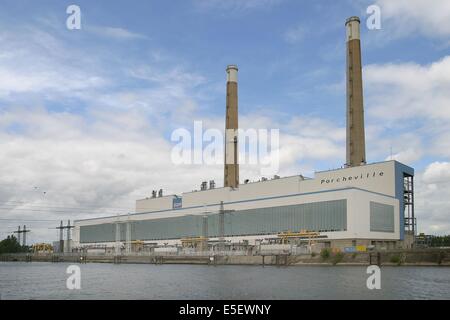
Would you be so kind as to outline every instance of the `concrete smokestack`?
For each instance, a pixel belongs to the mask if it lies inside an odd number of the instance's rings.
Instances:
[[[237,82],[238,68],[234,65],[229,65],[226,70],[227,74],[227,85],[226,108],[226,117],[225,150],[224,184],[225,187],[230,187],[237,188],[239,185],[238,142],[237,130],[238,128],[238,86]]]
[[[352,17],[346,20],[347,63],[347,131],[346,154],[346,167],[352,167],[366,164],[365,141],[364,116],[363,98],[362,75],[361,43],[360,40],[360,19],[357,17]]]

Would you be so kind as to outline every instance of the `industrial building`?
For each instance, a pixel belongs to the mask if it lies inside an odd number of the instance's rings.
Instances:
[[[360,246],[409,247],[413,243],[415,231],[413,169],[396,161],[367,163],[365,146],[362,71],[359,18],[353,17],[346,21],[347,39],[347,162],[341,169],[317,172],[312,179],[299,175],[288,177],[275,177],[256,182],[239,183],[238,139],[236,135],[226,133],[225,150],[224,187],[216,188],[214,182],[203,183],[200,191],[187,192],[180,195],[157,195],[155,191],[151,197],[136,201],[136,212],[128,215],[75,221],[73,245],[77,247],[90,246],[113,246],[120,243],[129,246],[136,242],[157,246],[185,246],[214,248],[214,245],[237,244],[254,245],[260,243],[277,243],[289,241],[299,244],[314,241],[326,247],[342,248]],[[227,93],[225,129],[238,129],[238,68],[234,65],[227,67]]]

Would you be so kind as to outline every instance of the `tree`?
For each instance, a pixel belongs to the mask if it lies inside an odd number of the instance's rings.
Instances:
[[[16,253],[23,252],[27,251],[26,247],[21,246],[16,237],[13,235],[14,236],[9,236],[5,239],[1,241],[0,242],[0,254],[9,253]]]
[[[446,235],[448,236],[436,236],[432,237],[431,242],[431,247],[449,247],[450,245],[450,235]]]

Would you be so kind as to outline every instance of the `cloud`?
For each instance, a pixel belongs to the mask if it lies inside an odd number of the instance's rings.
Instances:
[[[417,174],[415,183],[416,189],[416,213],[418,220],[418,228],[420,232],[435,234],[448,234],[450,231],[450,162],[433,162],[427,166],[423,173]]]
[[[7,66],[2,66],[0,69],[0,97],[6,97],[18,93],[38,93],[46,91],[47,92],[63,92],[67,93],[105,85],[108,81],[106,80],[94,75],[83,75],[71,68],[63,68],[67,73],[60,73],[61,70],[55,71],[40,69],[39,68],[27,74],[25,70],[20,70],[16,68],[11,68]]]
[[[423,181],[430,184],[446,183],[450,183],[450,162],[434,162],[429,165],[426,169],[423,175]],[[449,201],[450,203],[450,198]]]
[[[414,163],[420,159],[423,155],[423,153],[420,147],[413,147],[409,148],[406,148],[399,152],[390,156],[385,159],[386,161],[391,160],[395,160],[404,163]]]
[[[0,56],[0,165],[2,178],[0,184],[0,202],[8,205],[0,211],[2,218],[68,220],[134,211],[134,200],[151,195],[151,190],[162,188],[167,192],[180,192],[189,190],[206,178],[220,177],[223,173],[222,168],[197,166],[189,167],[189,178],[183,178],[186,174],[186,167],[173,165],[170,159],[171,144],[166,134],[172,125],[191,123],[202,95],[193,87],[205,81],[203,77],[186,69],[172,59],[160,65],[154,65],[149,61],[137,68],[130,62],[117,59],[114,53],[101,55],[91,54],[99,48],[95,46],[80,46],[67,42],[63,35],[47,33],[37,26],[24,33],[22,28],[3,30],[0,34],[0,44],[5,50]],[[35,228],[30,239],[34,241],[49,241],[52,237],[47,225],[30,225]],[[15,222],[2,222],[0,229],[2,236],[17,226]],[[66,108],[75,99],[74,108]],[[112,69],[110,62],[114,60],[118,61]],[[42,206],[43,210],[35,212],[36,206]],[[54,205],[64,209],[55,210]],[[76,210],[66,210],[69,206]],[[91,206],[91,210],[81,209]]]
[[[323,161],[330,164],[330,158],[332,163],[344,163],[345,149],[345,128],[337,126],[331,122],[317,117],[305,116],[291,116],[281,115],[263,116],[259,113],[241,115],[240,120],[240,125],[244,128],[280,129],[279,154],[279,166],[280,170],[277,174],[284,176],[297,174],[312,175],[317,168],[317,163]],[[258,180],[260,174],[259,169],[260,165],[255,168],[251,168],[258,173],[251,178]],[[277,109],[267,106],[265,110]]]
[[[206,82],[205,78],[197,74],[189,73],[182,69],[178,67],[173,68],[169,70],[163,70],[154,66],[143,65],[128,71],[130,76],[134,77],[138,79],[150,81],[158,83],[183,83],[187,86],[195,87]]]
[[[120,40],[127,40],[144,39],[148,39],[148,37],[144,35],[137,33],[132,32],[126,29],[118,27],[98,26],[90,26],[85,29],[88,31],[99,36],[117,39]]]
[[[375,117],[386,118],[393,120],[422,117],[430,120],[443,119],[450,120],[450,92],[448,89],[450,85],[450,56],[445,56],[444,58],[428,65],[421,65],[414,63],[388,64],[380,65],[370,65],[364,68],[365,81],[365,85],[368,95],[368,103],[370,106],[370,114]]]
[[[389,150],[390,147],[394,147],[394,158],[411,164],[425,156],[450,156],[448,140],[450,121],[450,70],[450,55],[428,65],[408,63],[374,65],[370,65],[364,68],[366,106],[369,123],[375,123],[383,128],[378,134],[376,144],[379,149]],[[394,130],[398,133],[394,137],[390,130]]]
[[[447,0],[435,0],[431,1],[415,0],[377,0],[376,4],[380,6],[381,10],[382,20],[390,25],[389,29],[391,34],[395,36],[415,35],[419,33],[432,38],[443,38],[447,40],[450,35],[450,2]]]
[[[56,98],[62,95],[73,95],[86,94],[91,91],[107,86],[109,82],[105,73],[100,72],[98,64],[92,62],[95,58],[80,53],[80,49],[67,48],[60,39],[44,31],[27,27],[12,31],[3,31],[0,37],[0,44],[6,52],[0,56],[0,98],[17,102],[24,98],[24,94],[31,95],[39,95],[46,98]],[[70,62],[69,56],[77,57]]]
[[[432,138],[433,142],[430,146],[430,152],[438,156],[443,157],[449,159],[450,157],[450,124],[444,121],[441,125],[429,131],[435,132],[433,139]]]

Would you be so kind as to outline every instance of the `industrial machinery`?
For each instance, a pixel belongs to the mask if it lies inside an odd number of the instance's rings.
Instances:
[[[301,230],[300,232],[294,232],[288,231],[282,232],[278,234],[278,238],[281,239],[281,243],[283,244],[287,244],[292,240],[295,242],[303,241],[307,241],[309,246],[310,246],[315,243],[317,239],[322,238],[326,238],[325,236],[321,236],[319,232],[313,232],[305,230]]]
[[[37,243],[39,244],[34,244],[32,247],[33,252],[36,253],[52,253],[53,251],[53,246],[49,244],[43,243]]]
[[[208,238],[204,237],[189,237],[181,239],[182,247],[185,248],[192,248],[199,249],[202,251],[207,249],[208,245]]]

